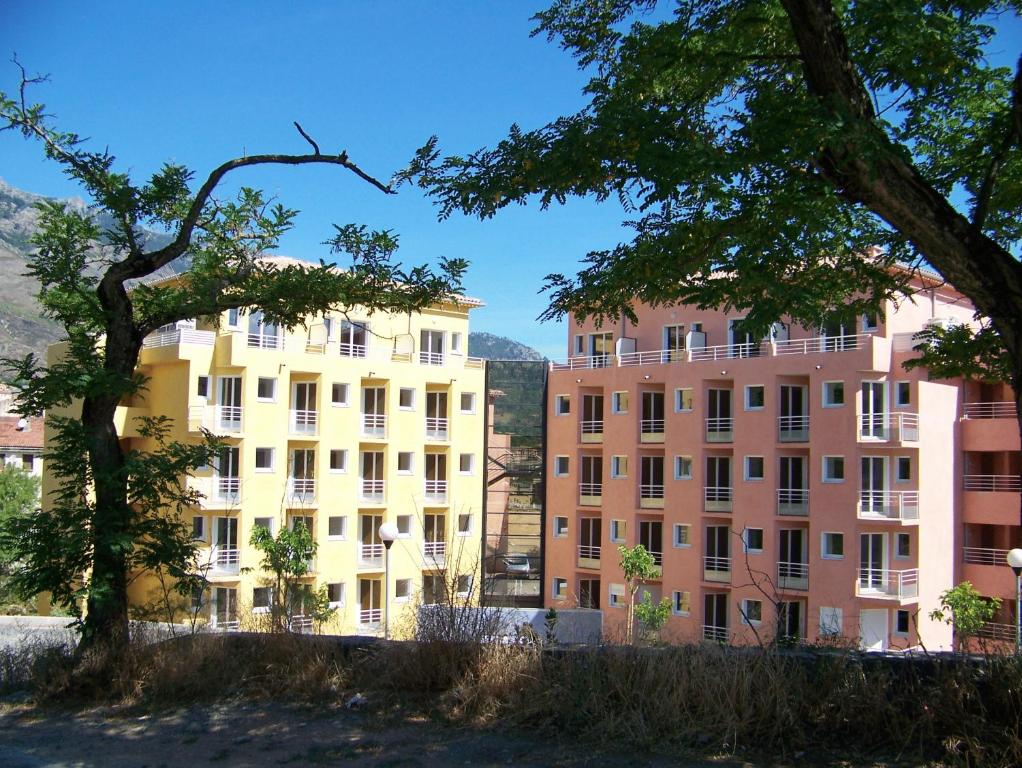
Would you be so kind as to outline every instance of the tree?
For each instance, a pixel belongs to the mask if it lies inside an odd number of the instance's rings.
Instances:
[[[659,633],[669,616],[671,607],[671,598],[664,597],[658,603],[654,603],[651,596],[648,592],[644,594],[642,602],[635,609],[636,617],[642,626],[647,639],[659,639]]]
[[[940,608],[932,610],[930,614],[931,620],[944,622],[954,627],[956,644],[960,650],[964,649],[968,638],[975,637],[986,623],[992,620],[1000,606],[1001,602],[999,598],[986,599],[980,595],[969,581],[964,581],[945,591],[940,595]]]
[[[115,168],[115,157],[106,151],[90,151],[78,135],[54,129],[42,105],[29,103],[26,91],[41,79],[28,77],[22,68],[20,88],[12,97],[0,92],[0,130],[16,131],[42,145],[46,155],[82,186],[97,211],[109,214],[113,223],[103,230],[92,216],[50,201],[41,205],[41,229],[33,240],[38,249],[28,266],[41,285],[39,299],[46,314],[61,324],[68,336],[64,359],[45,365],[33,357],[8,362],[22,388],[17,407],[29,415],[80,402],[81,417],[49,420],[55,446],[49,468],[62,479],[59,491],[37,524],[4,529],[4,542],[28,563],[17,581],[23,592],[49,590],[64,607],[77,612],[79,599],[86,601],[79,651],[98,646],[120,649],[128,637],[127,587],[133,571],[161,562],[183,571],[194,551],[170,509],[196,502],[181,490],[180,476],[213,455],[213,444],[183,446],[168,441],[154,452],[123,452],[113,421],[117,404],[143,390],[146,382],[135,370],[144,336],[163,325],[198,316],[216,320],[225,309],[244,308],[262,312],[266,320],[290,329],[332,306],[363,306],[369,311],[407,312],[449,297],[458,290],[464,262],[443,260],[437,270],[423,266],[406,270],[391,260],[398,242],[390,231],[372,232],[359,225],[340,226],[328,243],[333,253],[348,252],[354,261],[345,271],[326,264],[281,267],[260,259],[294,223],[296,212],[266,199],[260,191],[243,187],[233,200],[214,196],[221,182],[238,169],[269,165],[326,165],[345,169],[385,194],[393,191],[350,160],[346,152],[327,154],[295,123],[314,151],[304,154],[246,154],[217,166],[192,190],[193,173],[182,166],[168,163],[142,184]],[[177,281],[145,282],[147,278],[184,256],[188,258]],[[148,247],[143,227],[167,231],[172,240],[161,248]],[[158,422],[145,428],[160,431]]]
[[[656,0],[559,0],[538,15],[535,33],[560,42],[592,76],[584,90],[590,101],[581,111],[529,132],[516,126],[493,148],[441,159],[435,138],[421,150],[401,179],[416,183],[437,201],[442,219],[457,210],[484,218],[537,194],[543,207],[572,195],[615,196],[636,216],[632,241],[588,254],[578,276],[549,275],[550,305],[543,317],[557,318],[568,312],[601,320],[631,316],[634,300],[657,306],[681,302],[743,311],[745,330],[761,334],[782,315],[812,327],[829,313],[868,311],[899,295],[917,270],[925,265],[969,297],[991,330],[1014,393],[1022,430],[1022,267],[1013,252],[1022,236],[1022,57],[1015,71],[990,65],[985,57],[997,13],[1019,13],[1019,3],[996,0],[885,0],[835,4],[828,0],[677,0],[667,21],[648,21],[639,14],[657,5]]]
[[[277,632],[290,632],[300,628],[295,621],[298,616],[307,617],[318,625],[329,619],[335,611],[329,607],[329,599],[325,592],[325,587],[317,592],[301,580],[309,575],[310,565],[317,551],[317,545],[310,530],[300,520],[291,528],[283,527],[275,537],[264,526],[255,526],[251,536],[251,544],[263,554],[262,567],[270,576],[268,604],[271,630]]]
[[[647,551],[643,545],[638,544],[630,548],[620,544],[618,551],[621,559],[619,564],[628,585],[629,597],[628,614],[626,632],[626,640],[630,645],[634,639],[635,595],[641,585],[659,577],[660,571],[651,553]]]
[[[18,467],[0,463],[0,527],[7,521],[31,516],[38,504],[39,484],[38,479]],[[7,580],[15,564],[13,560],[15,553],[0,540],[0,601],[7,601],[9,592]]]

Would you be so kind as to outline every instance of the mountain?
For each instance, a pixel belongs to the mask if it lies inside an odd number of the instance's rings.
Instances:
[[[509,338],[484,332],[470,332],[468,344],[468,355],[475,357],[479,357],[491,360],[541,361],[545,359],[538,351]]]

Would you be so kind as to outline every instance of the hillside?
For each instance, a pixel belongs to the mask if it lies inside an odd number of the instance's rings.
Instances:
[[[544,357],[540,353],[533,349],[509,338],[484,332],[470,332],[469,337],[469,355],[492,360],[543,361]]]

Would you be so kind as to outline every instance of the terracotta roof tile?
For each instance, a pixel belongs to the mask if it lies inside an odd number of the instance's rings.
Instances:
[[[0,420],[0,448],[31,448],[42,449],[44,441],[44,420],[39,418],[28,419],[28,428],[24,430],[18,430],[19,416],[2,416]]]

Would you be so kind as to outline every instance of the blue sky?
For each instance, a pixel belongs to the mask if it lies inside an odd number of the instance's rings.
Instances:
[[[465,153],[500,139],[513,121],[529,129],[581,107],[583,77],[570,57],[542,38],[529,38],[532,14],[546,6],[543,0],[329,1],[288,3],[253,0],[232,3],[191,0],[152,2],[0,0],[0,53],[5,61],[13,51],[31,72],[47,72],[52,80],[34,91],[63,128],[90,137],[119,157],[119,167],[142,179],[167,159],[187,165],[200,176],[224,160],[248,152],[304,152],[308,148],[291,125],[297,119],[327,153],[344,149],[365,170],[386,180],[434,133],[448,152]],[[472,313],[472,328],[510,336],[554,358],[567,355],[564,325],[535,322],[547,301],[538,291],[548,271],[573,272],[586,251],[609,247],[628,237],[619,205],[579,200],[542,212],[537,205],[507,210],[485,223],[459,216],[438,224],[434,207],[415,190],[404,188],[398,196],[385,196],[337,168],[245,169],[233,182],[262,188],[302,213],[280,252],[309,259],[330,258],[322,242],[332,233],[331,223],[358,222],[400,234],[400,259],[407,264],[434,260],[439,254],[472,262],[464,287],[488,305]],[[52,196],[72,196],[78,192],[33,145],[12,134],[0,135],[0,177],[17,187]],[[1015,17],[1001,37],[1006,44],[996,63],[1012,64],[1022,29]],[[0,64],[0,91],[17,85],[14,66]]]

